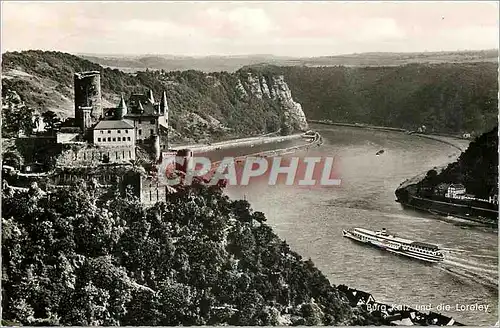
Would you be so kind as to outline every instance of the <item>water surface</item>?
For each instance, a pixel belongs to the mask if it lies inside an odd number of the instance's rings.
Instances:
[[[389,132],[347,127],[316,125],[316,129],[321,133],[325,141],[323,146],[295,154],[314,156],[336,156],[340,157],[341,187],[313,187],[309,188],[280,185],[271,186],[261,183],[244,187],[230,186],[226,192],[233,198],[247,198],[255,210],[263,211],[277,234],[288,242],[292,248],[305,258],[310,258],[334,285],[343,284],[372,293],[376,300],[417,307],[431,304],[432,310],[451,316],[461,323],[473,325],[491,325],[497,322],[498,292],[489,281],[498,277],[498,233],[490,229],[464,226],[457,223],[436,219],[432,215],[404,209],[395,200],[394,190],[407,178],[453,161],[458,157],[460,151],[444,143],[395,132]],[[432,265],[405,258],[355,243],[341,236],[342,228],[364,227],[375,230],[384,227],[392,233],[416,240],[438,244],[455,252],[447,255],[447,263]],[[457,311],[457,305],[461,307],[474,304],[489,305],[488,311],[471,310]],[[253,153],[254,149],[225,150],[223,156]],[[437,309],[440,304],[449,305],[451,309]],[[386,151],[380,156],[375,155],[381,148]]]

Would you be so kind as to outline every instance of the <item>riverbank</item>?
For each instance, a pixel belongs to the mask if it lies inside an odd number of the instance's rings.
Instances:
[[[439,172],[428,171],[424,176],[415,177],[402,183],[395,191],[397,201],[404,205],[435,214],[440,214],[444,216],[452,216],[490,226],[498,226],[498,203],[495,199],[498,195],[497,181],[498,171],[498,141],[497,128],[483,134],[470,143],[467,150],[463,151],[457,161],[448,165],[446,169]],[[461,193],[468,196],[464,198],[449,196],[450,190],[453,190],[453,184],[463,184]],[[442,138],[433,136],[424,136],[426,137],[455,147],[454,143]]]
[[[266,151],[258,152],[240,156],[234,158],[235,162],[240,162],[244,160],[249,157],[261,157],[266,158],[266,157],[283,155],[300,151],[306,150],[313,147],[319,147],[323,143],[323,139],[320,134],[316,132],[313,139],[310,141],[300,145],[293,146],[275,149]],[[222,161],[216,161],[212,163],[212,171],[215,170]]]
[[[378,126],[356,123],[344,123],[336,122],[321,120],[308,120],[309,123],[323,124],[328,125],[340,126],[353,127],[367,129],[380,130],[385,131],[402,132],[406,132],[407,130],[401,128],[397,128]]]
[[[477,223],[485,226],[498,227],[498,211],[490,209],[462,204],[458,204],[441,201],[410,195],[406,201],[398,199],[398,202],[405,206],[429,213],[446,217],[450,216]]]
[[[169,149],[175,151],[182,149],[189,149],[196,153],[197,152],[205,152],[224,149],[232,148],[237,147],[257,145],[271,143],[277,143],[289,140],[299,139],[303,137],[303,133],[284,136],[272,136],[266,135],[257,137],[253,137],[238,139],[229,140],[215,143],[209,145],[205,144],[177,145]]]
[[[462,141],[467,139],[462,138],[455,135],[445,134],[427,134],[411,132],[407,130],[401,128],[397,128],[371,125],[355,123],[341,123],[328,121],[318,120],[309,120],[310,123],[338,126],[342,126],[359,128],[373,130],[377,130],[389,132],[393,132],[406,133],[420,137],[429,139],[444,143],[456,148],[461,151],[464,151],[462,144],[458,142],[453,142],[454,140],[458,140]]]
[[[455,143],[451,141],[454,139],[461,140],[465,140],[463,139],[454,137],[437,135],[432,135],[424,134],[415,133],[411,134],[414,135],[418,137],[423,138],[434,140],[451,146],[457,149],[462,152],[465,151],[465,150],[462,145],[457,142]],[[444,139],[447,138],[452,140],[448,140]]]

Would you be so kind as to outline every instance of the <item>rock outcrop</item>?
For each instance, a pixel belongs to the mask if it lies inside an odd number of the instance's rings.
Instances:
[[[239,78],[236,87],[236,89],[239,94],[240,99],[243,100],[248,96],[248,94],[243,85],[240,79]]]
[[[271,98],[271,96],[269,88],[266,81],[265,77],[262,76],[260,81],[262,93],[268,98]]]
[[[294,101],[290,90],[282,75],[273,78],[273,83],[272,87],[274,91],[274,96],[280,103],[283,108],[286,120],[294,127],[301,130],[307,130],[308,128],[306,117],[302,109],[302,105]]]
[[[269,85],[265,76],[259,76],[253,73],[247,73],[247,88],[252,96],[262,100],[270,99],[277,102],[282,109],[285,122],[296,130],[301,130],[303,131],[308,129],[308,124],[300,103],[296,102],[293,98],[289,87],[285,81],[283,75],[273,76],[269,77]],[[242,93],[244,91],[245,96],[249,96],[239,78],[236,88]]]
[[[263,93],[260,82],[258,77],[254,77],[251,73],[248,73],[248,82],[250,90],[251,93],[255,96],[260,99],[262,99]]]

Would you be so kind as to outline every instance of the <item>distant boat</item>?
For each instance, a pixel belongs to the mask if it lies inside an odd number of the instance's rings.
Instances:
[[[375,154],[378,156],[384,153],[385,151],[382,149],[380,150]]]

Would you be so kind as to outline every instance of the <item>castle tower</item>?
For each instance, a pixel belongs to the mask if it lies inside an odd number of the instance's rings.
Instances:
[[[161,155],[160,144],[160,137],[157,135],[153,135],[153,148],[155,156],[155,160],[158,161],[159,161]]]
[[[91,108],[90,116],[94,122],[102,118],[102,102],[101,95],[100,72],[96,71],[88,71],[90,72],[75,73],[74,77],[75,109],[75,118],[77,126],[82,124],[82,114],[81,108]]]
[[[115,119],[121,120],[122,119],[127,115],[127,111],[128,111],[126,103],[122,93],[120,102],[116,110],[115,115]]]
[[[187,169],[192,167],[193,155],[193,154],[192,150],[188,149],[181,149],[176,152],[176,156],[182,159],[182,160],[176,163],[176,170],[186,173],[187,173]]]
[[[79,126],[86,137],[87,137],[92,126],[92,120],[91,113],[92,109],[89,107],[85,107],[87,108],[80,108],[81,121],[79,122]]]

